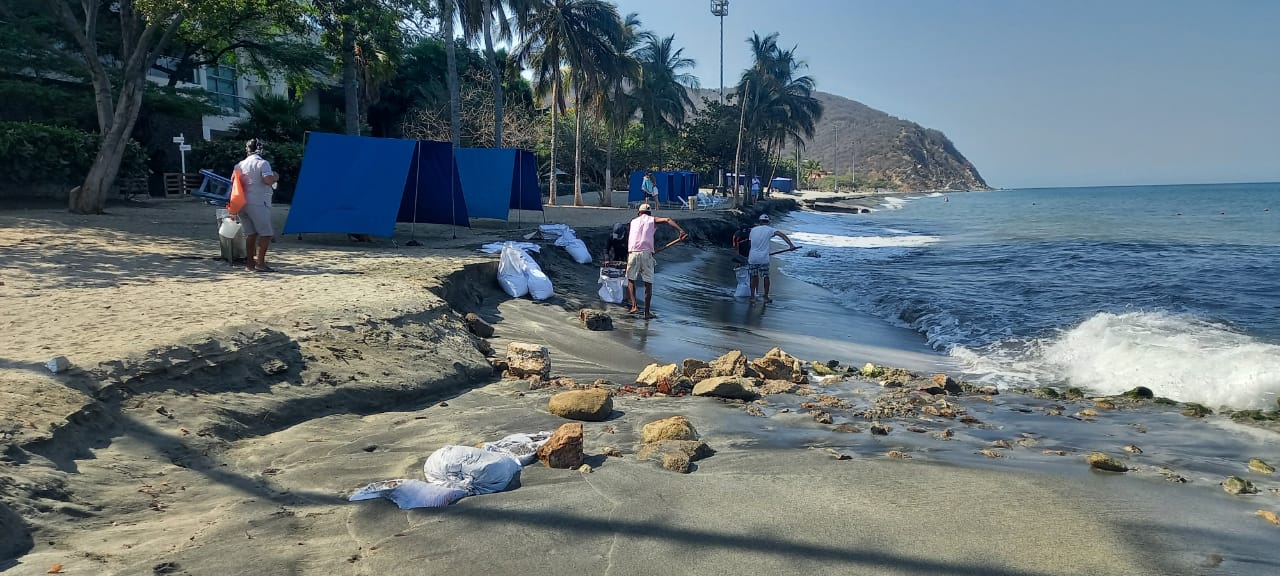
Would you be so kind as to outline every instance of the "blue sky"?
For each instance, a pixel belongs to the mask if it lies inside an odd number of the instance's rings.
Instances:
[[[749,60],[745,39],[753,32],[779,32],[782,46],[796,45],[821,90],[849,97],[891,114],[945,132],[993,186],[1006,187],[1265,181],[1280,181],[1280,0],[786,0],[732,0],[725,21],[725,82],[732,85]],[[719,86],[719,27],[708,0],[615,0],[621,13],[638,12],[646,28],[669,35],[695,60],[703,89]]]

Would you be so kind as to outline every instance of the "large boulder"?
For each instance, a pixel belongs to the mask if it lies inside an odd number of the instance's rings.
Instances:
[[[709,396],[738,399],[751,399],[756,397],[754,381],[749,378],[738,376],[720,376],[706,379],[696,383],[693,389],[693,396]]]
[[[471,333],[482,338],[488,338],[494,336],[494,328],[479,316],[474,313],[468,313],[465,317],[464,321],[467,328]]]
[[[803,381],[803,374],[798,363],[788,362],[782,358],[766,356],[755,360],[750,363],[750,367],[762,378],[768,380],[784,380],[798,383]]]
[[[603,421],[610,415],[613,409],[613,402],[610,394],[606,389],[570,390],[553,395],[548,403],[548,411],[558,416],[569,419],[588,421]]]
[[[648,386],[656,386],[658,382],[664,380],[671,384],[675,383],[680,376],[680,367],[676,364],[669,364],[663,365],[654,363],[647,366],[636,379],[636,383]]]
[[[520,342],[509,342],[506,352],[507,374],[512,377],[519,378],[526,378],[532,376],[537,376],[544,380],[548,379],[551,371],[551,363],[548,349],[544,346]]]
[[[586,329],[593,331],[608,331],[614,328],[611,316],[607,314],[593,309],[584,308],[579,311],[579,318]]]
[[[806,381],[801,361],[787,353],[779,348],[775,347],[769,351],[762,357],[750,363],[749,366],[765,379],[776,379],[789,380],[796,383],[802,383]]]
[[[732,350],[710,362],[711,377],[730,376],[745,376],[747,373],[747,367],[748,361],[741,351],[736,350]]]
[[[642,442],[647,444],[665,440],[694,440],[698,438],[698,434],[696,430],[685,416],[674,416],[667,418],[647,423],[642,428]]]
[[[537,451],[538,458],[546,467],[554,468],[575,469],[580,467],[583,462],[583,425],[579,423],[567,423],[560,426],[547,441]]]

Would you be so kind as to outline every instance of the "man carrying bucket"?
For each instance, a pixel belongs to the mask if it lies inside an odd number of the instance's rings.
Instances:
[[[271,217],[273,186],[278,182],[278,178],[267,161],[262,158],[263,146],[259,140],[251,139],[246,144],[247,158],[236,165],[235,170],[239,172],[243,188],[244,204],[236,214],[246,237],[246,269],[250,271],[263,272],[274,271],[266,264],[266,254],[274,233]]]

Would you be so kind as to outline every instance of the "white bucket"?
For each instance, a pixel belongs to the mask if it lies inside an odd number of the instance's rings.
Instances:
[[[230,239],[234,239],[241,229],[241,224],[230,218],[224,218],[219,228],[219,234],[223,237]]]

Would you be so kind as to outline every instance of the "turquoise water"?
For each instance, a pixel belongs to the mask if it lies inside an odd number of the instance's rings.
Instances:
[[[1275,407],[1280,380],[1280,184],[1249,184],[1035,189],[888,198],[871,214],[794,213],[782,225],[800,244],[818,249],[820,258],[804,257],[803,251],[784,255],[784,273],[834,291],[843,305],[918,331],[929,345],[954,357],[974,379],[1003,385],[1066,384],[1110,394],[1142,384],[1174,399],[1240,407]]]

